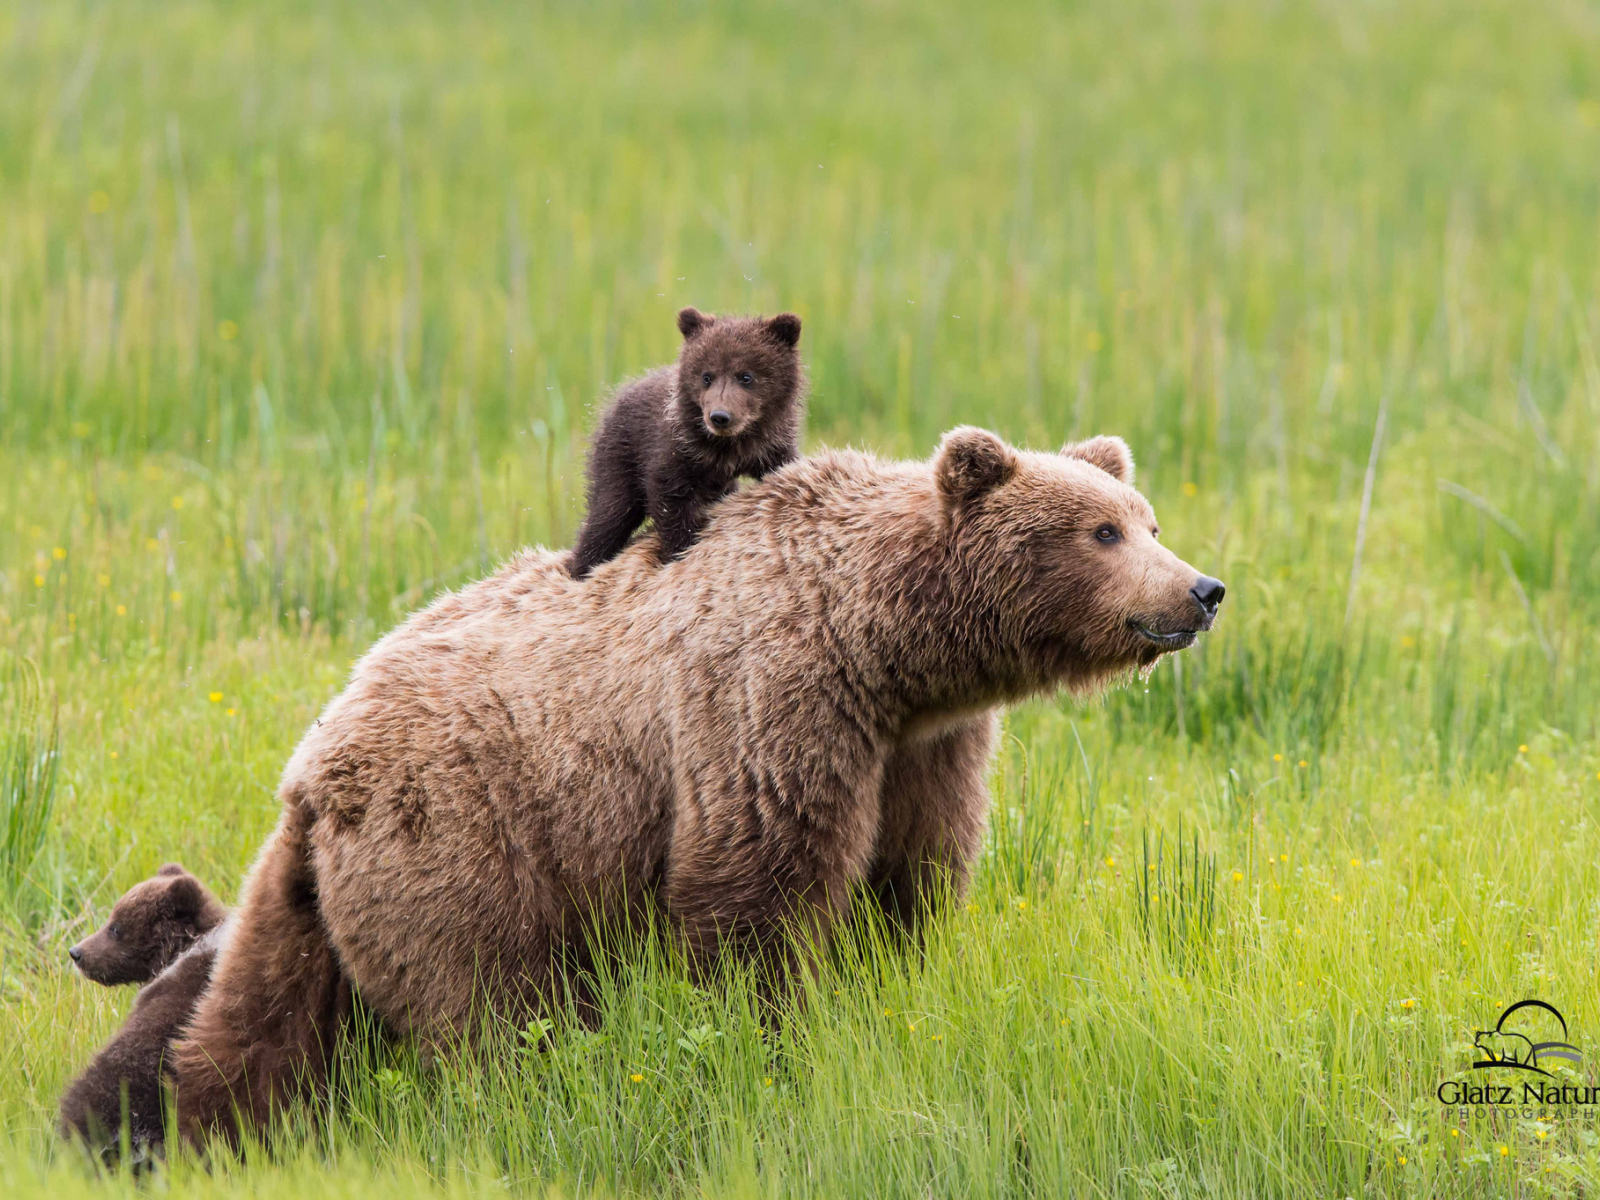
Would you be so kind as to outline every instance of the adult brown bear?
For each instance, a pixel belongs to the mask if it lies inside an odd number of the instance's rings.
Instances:
[[[1101,437],[1051,454],[1020,451],[981,429],[951,431],[930,462],[888,462],[842,450],[792,464],[719,504],[700,542],[681,560],[661,566],[648,536],[580,583],[559,553],[525,552],[491,577],[440,600],[377,643],[301,743],[279,787],[284,813],[245,886],[233,933],[176,1060],[179,1120],[189,1137],[234,1133],[234,1110],[256,1123],[297,1089],[320,1081],[351,984],[394,1031],[436,1038],[467,1030],[476,1004],[510,1011],[551,994],[595,915],[657,905],[703,958],[729,951],[785,966],[793,924],[825,934],[859,884],[905,918],[939,875],[963,887],[983,830],[997,705],[1064,687],[1082,693],[1191,643],[1212,622],[1224,589],[1164,549],[1121,440]]]

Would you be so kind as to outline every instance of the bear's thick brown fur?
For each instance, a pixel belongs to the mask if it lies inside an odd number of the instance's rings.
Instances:
[[[246,885],[234,933],[176,1059],[179,1117],[189,1135],[234,1134],[233,1109],[257,1124],[290,1095],[321,1080],[344,991],[351,984],[393,1030],[439,1040],[468,1029],[477,1002],[503,1012],[540,1003],[566,981],[557,964],[581,954],[588,921],[656,904],[704,962],[720,950],[788,967],[785,930],[826,935],[856,886],[881,896],[891,916],[917,913],[941,877],[962,888],[984,827],[996,706],[1063,687],[1081,694],[1189,642],[1211,623],[1221,589],[1161,546],[1123,443],[1103,438],[1055,453],[1020,452],[982,429],[952,430],[931,462],[887,462],[853,451],[827,452],[786,467],[716,506],[701,540],[683,559],[660,566],[650,535],[579,582],[556,552],[524,552],[491,577],[443,598],[377,643],[299,746],[279,788],[285,812]]]
[[[168,863],[153,878],[137,884],[116,902],[107,924],[68,952],[85,977],[104,985],[143,984],[125,1024],[63,1093],[57,1125],[60,1134],[104,1149],[118,1141],[125,1108],[131,1146],[154,1149],[160,1146],[164,1135],[162,1065],[173,1040],[192,1013],[208,982],[227,912],[205,886],[176,863]]]

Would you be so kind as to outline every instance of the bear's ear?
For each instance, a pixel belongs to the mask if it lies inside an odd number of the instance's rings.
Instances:
[[[169,911],[180,917],[197,915],[205,904],[200,885],[192,876],[186,874],[172,878],[165,893]]]
[[[766,323],[767,330],[782,345],[789,347],[797,345],[801,331],[801,320],[795,313],[783,312],[769,319]]]
[[[157,877],[181,876],[189,874],[181,864],[174,862],[169,862],[160,867],[156,873]]]
[[[935,476],[939,492],[948,507],[954,508],[973,500],[1007,481],[1017,468],[1017,458],[1014,450],[995,434],[973,426],[960,426],[945,434],[935,458]]]
[[[702,331],[715,323],[715,315],[703,313],[691,306],[681,309],[677,319],[678,327],[685,340],[692,340]]]
[[[1135,469],[1130,448],[1122,438],[1114,436],[1096,436],[1085,441],[1069,444],[1063,447],[1061,454],[1094,465],[1125,484],[1133,485]]]

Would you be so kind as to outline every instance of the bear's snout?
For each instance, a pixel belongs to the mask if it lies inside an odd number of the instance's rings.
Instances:
[[[713,429],[719,432],[726,430],[733,422],[732,414],[722,409],[717,409],[710,412],[708,419]]]
[[[1190,595],[1201,608],[1208,620],[1214,618],[1218,608],[1226,593],[1226,588],[1222,581],[1202,574],[1190,590]]]
[[[69,949],[68,953],[71,960],[75,963],[79,963],[82,958],[82,950],[80,946],[75,945]]]

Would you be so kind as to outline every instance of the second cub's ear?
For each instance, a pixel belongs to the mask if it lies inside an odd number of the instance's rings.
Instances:
[[[801,332],[801,320],[795,313],[783,312],[769,319],[766,323],[767,330],[782,344],[791,347],[797,345]]]
[[[686,340],[691,340],[706,328],[714,324],[716,319],[714,315],[703,313],[693,307],[684,307],[678,314],[677,322],[681,333]]]
[[[170,911],[179,917],[197,915],[203,906],[204,899],[199,883],[192,877],[186,874],[172,878],[166,890],[166,900]]]
[[[945,434],[935,458],[935,476],[939,492],[948,507],[954,508],[974,500],[1010,479],[1017,466],[1016,452],[995,434],[977,427],[960,426]]]
[[[1063,447],[1061,454],[1094,465],[1120,481],[1131,486],[1134,480],[1135,468],[1130,448],[1122,438],[1114,436],[1096,436],[1085,441],[1069,444]]]
[[[157,877],[181,876],[189,874],[181,864],[174,862],[169,862],[160,867],[156,873]]]

